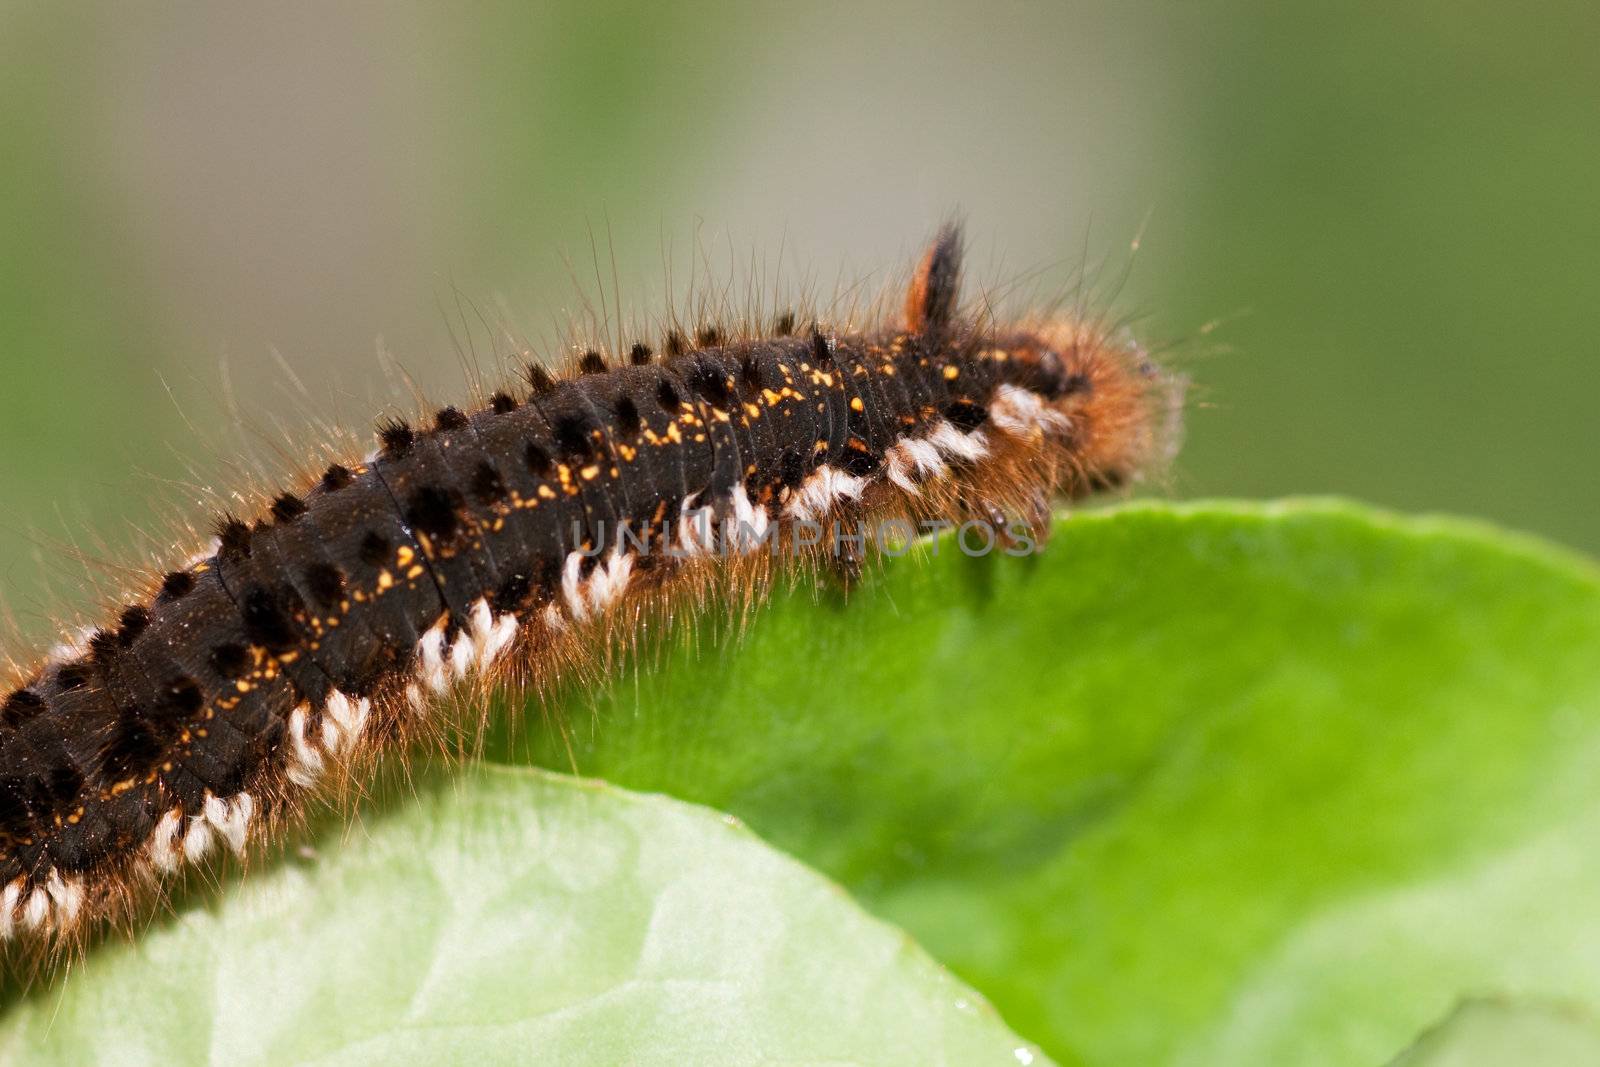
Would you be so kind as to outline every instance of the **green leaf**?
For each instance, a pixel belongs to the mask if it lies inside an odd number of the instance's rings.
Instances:
[[[1507,1064],[1536,1064],[1540,1067],[1589,1067],[1600,1062],[1600,1029],[1588,1015],[1567,1005],[1478,999],[1461,1003],[1440,1026],[1431,1029],[1389,1067],[1502,1067]]]
[[[802,588],[753,616],[739,641],[697,630],[628,666],[609,694],[573,692],[556,714],[536,712],[491,751],[694,800],[737,814],[769,840],[834,876],[878,914],[899,924],[989,997],[1012,1025],[1067,1063],[1372,1065],[1394,1057],[1466,993],[1528,994],[1600,1004],[1600,588],[1593,567],[1526,540],[1460,522],[1403,520],[1332,502],[1279,505],[1136,506],[1063,521],[1044,557],[967,559],[944,544],[937,558],[890,564],[844,607]]]
[[[360,827],[311,862],[279,866],[239,885],[213,909],[191,908],[132,947],[103,948],[65,982],[14,1009],[0,1029],[0,1059],[7,1063],[458,1064],[1005,1064],[1044,1062],[1037,1052],[1008,1033],[990,1008],[899,933],[862,913],[837,888],[762,844],[732,819],[674,801],[525,770],[480,770]]]

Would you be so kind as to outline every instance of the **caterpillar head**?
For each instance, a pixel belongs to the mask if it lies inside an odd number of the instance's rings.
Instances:
[[[1064,496],[1077,497],[1125,486],[1157,472],[1174,456],[1179,441],[1185,380],[1162,369],[1135,341],[1109,337],[1097,326],[1059,317],[1025,330],[1007,340],[1006,347],[1023,366],[1026,386],[1050,414],[1041,419],[1046,441],[1057,454],[1057,489]]]
[[[1167,463],[1177,451],[1186,379],[1163,369],[1132,339],[1110,337],[1101,326],[1065,316],[1047,318],[997,336],[961,321],[958,306],[962,253],[960,229],[951,224],[940,231],[916,271],[906,297],[905,319],[908,330],[927,336],[944,337],[1004,353],[1005,367],[990,413],[999,427],[1021,434],[1036,433],[1055,457],[1056,489],[1062,496],[1075,497],[1128,485]]]

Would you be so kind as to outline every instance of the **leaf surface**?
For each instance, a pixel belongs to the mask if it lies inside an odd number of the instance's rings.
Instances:
[[[1065,1063],[1365,1065],[1386,1062],[1467,994],[1528,994],[1600,1005],[1600,584],[1591,565],[1525,539],[1461,521],[1400,519],[1334,501],[1134,506],[1062,520],[1047,553],[1031,559],[965,558],[945,541],[934,559],[891,561],[843,606],[806,588],[778,597],[735,638],[694,630],[642,655],[607,693],[573,692],[557,717],[535,714],[493,751],[693,800],[739,815],[766,839],[823,870],[984,992],[1014,1027]]]
[[[866,915],[834,886],[762,843],[730,818],[679,802],[525,769],[479,768],[369,821],[310,861],[282,865],[236,885],[211,908],[191,907],[132,946],[105,947],[57,988],[13,1008],[0,1029],[0,1061],[31,1064],[584,1064],[997,1064],[1044,1063],[1044,1057],[1009,1033],[992,1010],[897,931]]]

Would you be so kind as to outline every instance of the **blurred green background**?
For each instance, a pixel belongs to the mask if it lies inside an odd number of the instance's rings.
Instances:
[[[603,2],[457,5],[5,4],[0,28],[0,590],[23,632],[46,639],[54,604],[104,557],[138,560],[164,508],[215,510],[195,483],[238,484],[245,468],[273,460],[277,433],[307,431],[313,411],[365,424],[395,397],[379,344],[433,397],[459,397],[466,334],[482,363],[501,355],[456,294],[540,336],[595,289],[592,235],[609,289],[612,251],[625,303],[659,307],[665,251],[686,263],[695,242],[776,263],[828,293],[836,280],[897,270],[952,208],[968,217],[975,278],[997,283],[1039,266],[1048,285],[1102,261],[1101,292],[1117,286],[1136,234],[1143,243],[1115,303],[1153,343],[1172,342],[1200,388],[1171,492],[1186,496],[1344,492],[1392,506],[1480,515],[1593,551],[1600,546],[1592,407],[1600,390],[1600,7],[1588,2],[1291,4],[1254,0],[1135,3],[647,4]],[[296,399],[285,363],[315,400]]]

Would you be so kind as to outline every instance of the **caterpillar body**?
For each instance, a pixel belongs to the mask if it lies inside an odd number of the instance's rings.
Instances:
[[[548,678],[588,643],[627,640],[655,606],[692,605],[718,575],[756,592],[783,568],[823,565],[848,574],[860,559],[828,538],[802,538],[801,526],[840,518],[1024,522],[1042,539],[1051,496],[1078,497],[1133,480],[1168,447],[1175,382],[1132,344],[1065,317],[1001,326],[959,308],[960,233],[946,227],[916,269],[900,320],[866,332],[837,331],[784,316],[759,334],[731,339],[708,327],[690,341],[671,334],[660,357],[641,344],[609,358],[589,351],[562,377],[532,366],[527,389],[496,393],[480,411],[440,410],[426,429],[393,420],[380,426],[380,448],[364,461],[330,466],[312,486],[276,496],[259,519],[221,518],[213,543],[186,566],[160,576],[113,623],[49,657],[0,699],[0,937],[57,946],[109,919],[138,915],[178,869],[224,850],[244,855],[278,838],[312,796],[329,795],[373,758],[437,727],[460,685]]]

